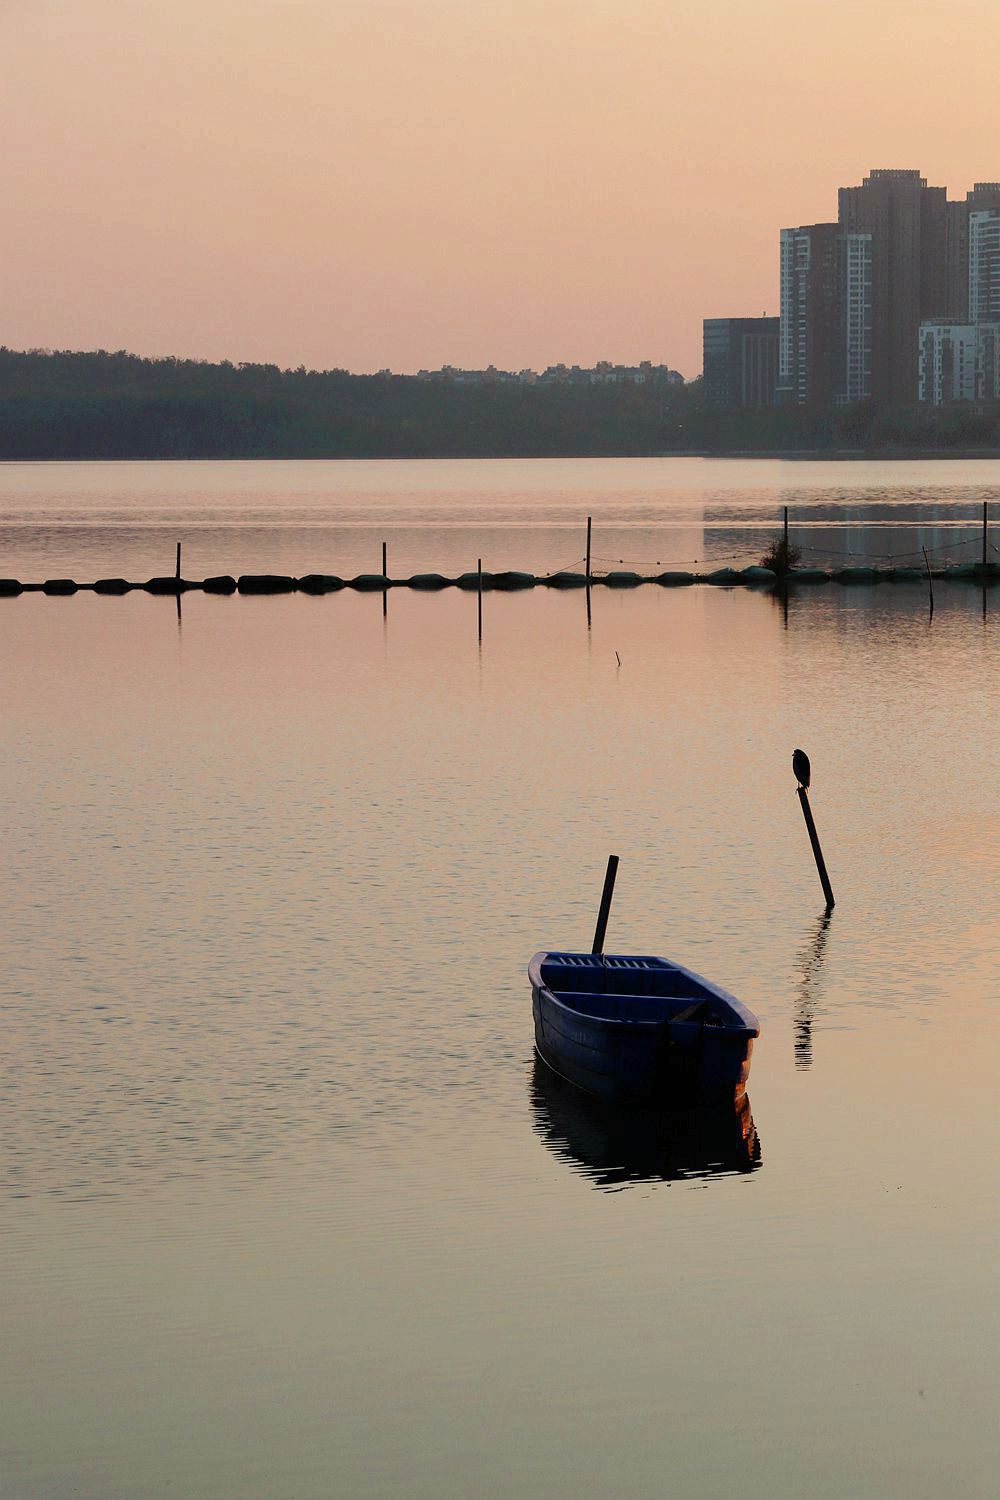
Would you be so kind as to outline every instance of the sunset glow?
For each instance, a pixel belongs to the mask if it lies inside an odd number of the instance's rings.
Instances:
[[[0,9],[2,100],[0,341],[14,347],[130,348],[139,352],[406,372],[440,364],[542,366],[553,361],[664,360],[690,376],[701,368],[701,318],[777,311],[778,228],[836,218],[836,190],[880,166],[916,167],[954,195],[1000,175],[996,91],[1000,42],[988,0],[956,0],[948,7],[892,0],[824,6],[781,0],[672,0],[483,0],[471,5],[454,0],[227,0],[6,2]]]

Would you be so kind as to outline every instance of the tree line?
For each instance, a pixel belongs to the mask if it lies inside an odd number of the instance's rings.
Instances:
[[[275,365],[144,358],[124,352],[15,351],[0,347],[0,459],[348,458],[626,456],[692,452],[769,452],[901,448],[986,449],[1000,446],[1000,416],[965,407],[880,409],[868,404],[824,410],[718,410],[706,406],[700,379],[680,385],[654,380],[647,383],[526,385],[498,382],[470,385],[398,375],[357,376],[342,370],[282,369]]]

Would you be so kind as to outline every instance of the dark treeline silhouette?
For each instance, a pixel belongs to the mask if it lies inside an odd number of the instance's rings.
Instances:
[[[313,458],[645,455],[675,452],[748,452],[903,448],[986,449],[1000,445],[1000,417],[966,408],[879,410],[869,405],[829,410],[714,410],[705,406],[700,379],[681,386],[655,380],[645,383],[523,385],[499,382],[470,385],[396,375],[356,376],[344,371],[281,370],[276,366],[143,358],[125,353],[17,352],[0,347],[0,459]]]

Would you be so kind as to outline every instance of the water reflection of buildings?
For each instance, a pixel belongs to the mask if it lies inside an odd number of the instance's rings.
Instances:
[[[974,549],[981,536],[973,504],[949,506],[944,515],[939,504],[861,502],[812,504],[804,515],[800,510],[796,526],[789,515],[793,542],[801,548],[804,566],[835,568],[840,566],[921,567],[925,548],[935,566],[974,560]],[[789,501],[790,513],[794,510],[794,502]]]
[[[604,1104],[559,1079],[536,1056],[529,1086],[534,1128],[549,1150],[599,1189],[609,1190],[635,1183],[692,1179],[753,1172],[761,1163],[760,1145],[746,1093],[737,1099],[670,1110],[620,1110]]]
[[[817,1010],[817,986],[822,967],[832,913],[828,910],[818,919],[817,926],[799,955],[800,980],[794,1015],[794,1048],[796,1069],[805,1070],[811,1067],[813,1059],[813,1025]]]
[[[925,547],[934,566],[977,561],[982,539],[982,500],[992,498],[986,491],[972,499],[943,503],[845,498],[818,501],[809,494],[789,490],[747,511],[723,506],[705,509],[705,554],[709,561],[741,567],[758,561],[782,527],[782,505],[789,505],[790,542],[801,549],[803,566],[834,568],[850,566],[922,567]]]

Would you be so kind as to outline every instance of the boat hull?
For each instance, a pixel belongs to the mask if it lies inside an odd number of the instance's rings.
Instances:
[[[611,1019],[586,1013],[553,993],[544,984],[532,983],[532,1002],[536,1053],[558,1075],[594,1096],[613,1101],[668,1101],[691,1094],[737,1095],[747,1083],[756,1025],[711,1026],[666,1020]]]

